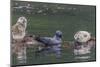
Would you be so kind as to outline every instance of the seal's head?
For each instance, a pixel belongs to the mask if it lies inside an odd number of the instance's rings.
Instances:
[[[74,35],[74,39],[78,42],[86,42],[91,39],[91,34],[89,32],[85,31],[79,31]]]
[[[27,19],[26,18],[22,16],[23,17],[19,17],[17,21],[17,23],[23,24],[27,23]]]

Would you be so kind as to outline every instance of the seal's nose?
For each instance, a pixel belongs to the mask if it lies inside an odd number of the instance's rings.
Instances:
[[[76,39],[79,40],[79,38]]]

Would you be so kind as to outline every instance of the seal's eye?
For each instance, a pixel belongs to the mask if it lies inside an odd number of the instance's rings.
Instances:
[[[84,35],[84,37],[87,37],[87,35]]]

